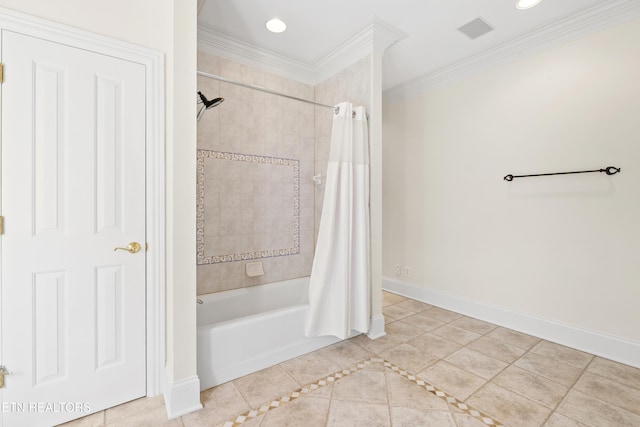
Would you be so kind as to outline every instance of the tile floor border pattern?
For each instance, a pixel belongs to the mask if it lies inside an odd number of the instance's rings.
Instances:
[[[419,386],[465,413],[477,419],[485,425],[495,427],[505,427],[500,422],[441,390],[425,381],[382,358],[372,357],[372,358],[362,361],[354,365],[350,368],[341,370],[295,390],[286,394],[278,399],[262,405],[258,408],[247,411],[224,423],[222,427],[237,427],[259,416],[304,396],[351,374],[360,371],[364,368],[376,364],[383,364],[384,367],[411,382]]]

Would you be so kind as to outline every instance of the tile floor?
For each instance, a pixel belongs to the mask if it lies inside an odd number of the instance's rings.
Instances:
[[[640,370],[396,295],[384,292],[383,311],[387,320],[387,336],[373,341],[364,336],[359,336],[202,392],[200,396],[205,409],[174,420],[167,420],[162,397],[141,399],[68,423],[65,427],[96,426],[166,426],[185,427],[208,426],[306,426],[408,426],[479,427],[489,425],[566,427],[589,426],[597,427],[640,426]]]

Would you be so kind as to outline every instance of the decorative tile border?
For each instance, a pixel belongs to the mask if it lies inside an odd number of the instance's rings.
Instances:
[[[366,367],[376,363],[382,363],[384,367],[419,386],[465,413],[477,419],[487,426],[498,427],[505,427],[500,422],[452,396],[425,381],[381,358],[373,357],[369,359],[361,362],[348,369],[344,369],[298,389],[283,396],[277,400],[262,405],[258,408],[242,413],[232,420],[225,422],[223,427],[237,427],[259,416],[319,389],[351,374],[359,371]]]
[[[300,179],[299,160],[224,152],[197,149],[197,216],[196,220],[197,234],[197,264],[202,265],[267,258],[298,254],[300,253]],[[289,248],[221,255],[215,255],[209,256],[205,255],[205,227],[204,223],[205,213],[205,159],[215,159],[244,162],[268,164],[279,166],[291,166],[293,170],[293,217],[292,221],[293,229],[293,245]]]

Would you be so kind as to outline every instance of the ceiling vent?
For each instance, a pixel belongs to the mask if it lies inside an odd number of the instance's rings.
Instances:
[[[471,39],[475,39],[495,29],[486,22],[482,18],[477,18],[458,28],[459,32],[460,31]]]

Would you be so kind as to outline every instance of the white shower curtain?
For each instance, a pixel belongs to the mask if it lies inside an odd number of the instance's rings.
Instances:
[[[370,296],[369,201],[369,151],[367,117],[364,107],[353,107],[349,102],[338,104],[339,110],[334,116],[329,160],[327,172],[323,207],[309,287],[310,310],[306,328],[306,336],[334,335],[342,339],[348,337],[352,331],[368,332],[370,322]]]

